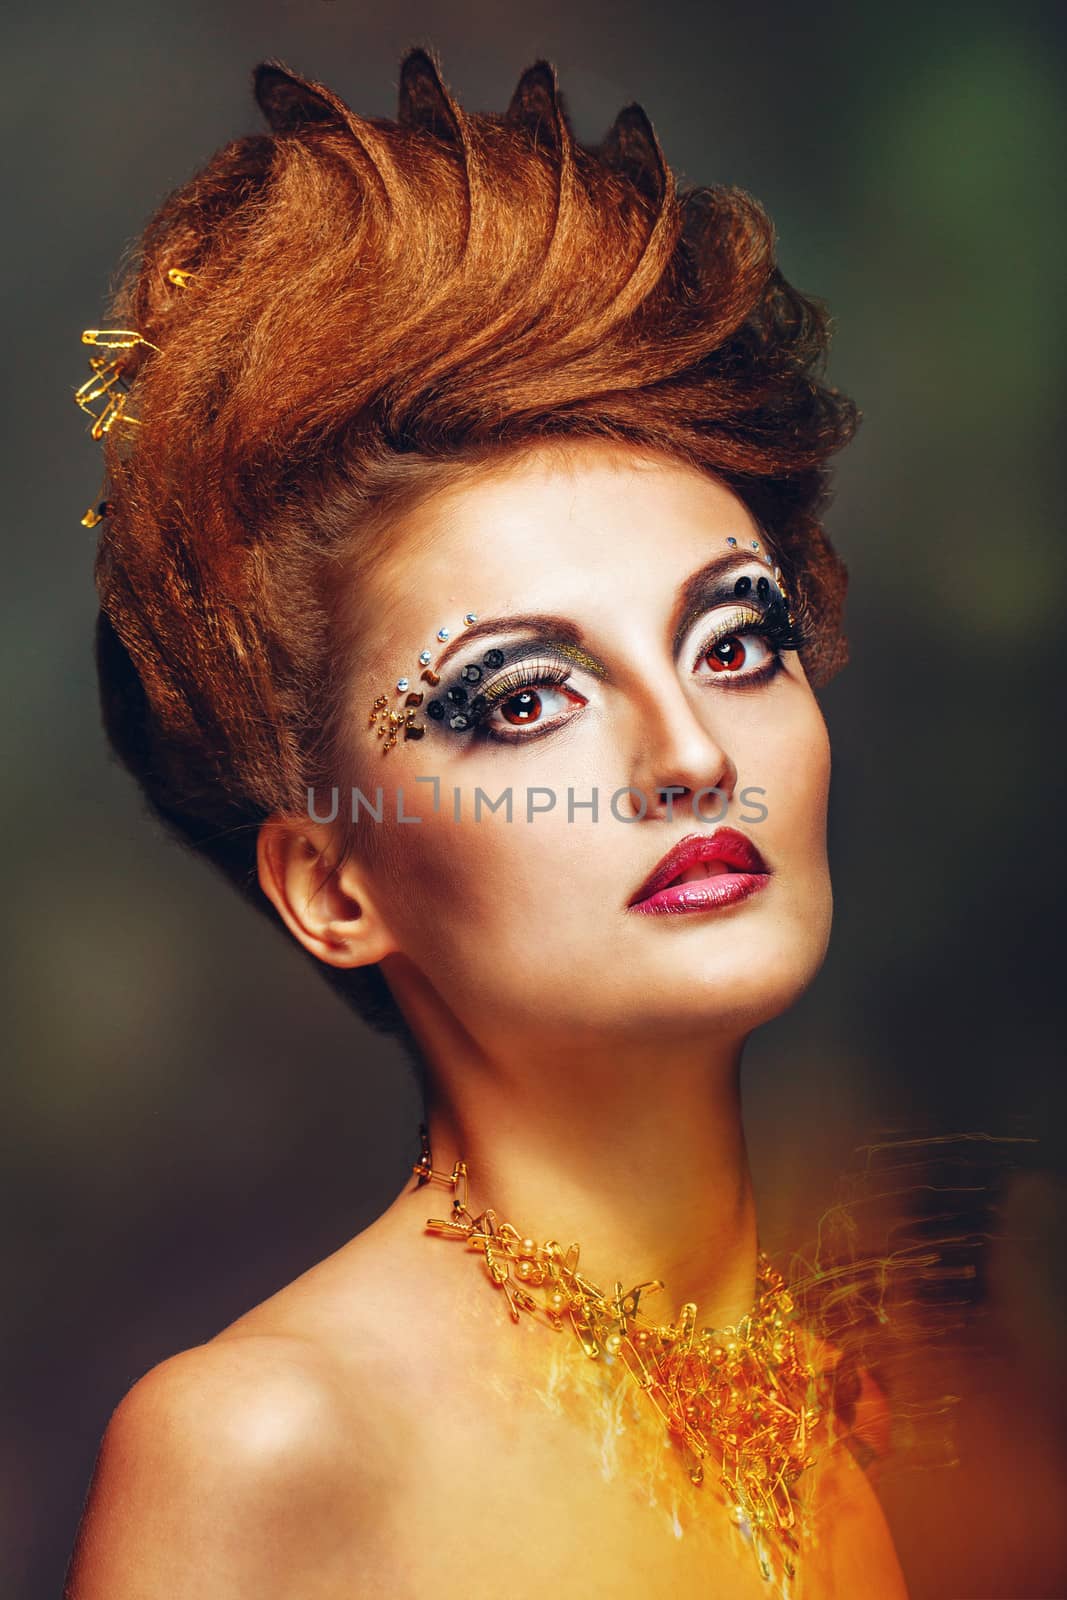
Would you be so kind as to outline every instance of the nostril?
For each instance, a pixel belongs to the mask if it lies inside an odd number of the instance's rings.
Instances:
[[[653,792],[657,801],[665,805],[670,806],[674,800],[679,798],[690,792],[688,786],[684,785],[657,786]]]

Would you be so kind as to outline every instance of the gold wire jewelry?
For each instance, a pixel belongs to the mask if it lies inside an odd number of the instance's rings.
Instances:
[[[469,1208],[467,1163],[457,1158],[451,1173],[434,1170],[426,1125],[420,1125],[421,1156],[412,1168],[420,1186],[433,1180],[450,1186],[453,1195],[450,1218],[427,1218],[426,1228],[437,1235],[462,1239],[482,1254],[490,1281],[504,1293],[513,1321],[540,1314],[559,1333],[568,1319],[587,1357],[620,1356],[640,1389],[647,1395],[685,1456],[692,1483],[703,1483],[705,1459],[714,1452],[734,1523],[751,1543],[762,1577],[779,1580],[783,1597],[791,1593],[798,1554],[810,1530],[796,1483],[814,1463],[830,1409],[829,1379],[805,1349],[785,1282],[761,1249],[757,1261],[757,1296],[754,1308],[733,1327],[697,1329],[697,1304],[685,1303],[676,1322],[659,1324],[640,1314],[641,1298],[663,1288],[661,1280],[649,1280],[624,1293],[619,1280],[608,1295],[578,1272],[580,1245],[536,1241],[486,1207],[475,1215]]]
[[[377,737],[384,738],[383,752],[390,750],[398,741],[398,732],[402,727],[405,739],[418,739],[424,736],[425,724],[416,721],[416,709],[424,701],[424,692],[411,689],[411,681],[406,675],[396,681],[395,692],[405,695],[402,708],[398,711],[390,708],[387,693],[378,694],[371,708],[367,726],[375,728]],[[433,652],[425,647],[419,654],[420,679],[433,687],[441,681],[432,666]],[[450,627],[443,625],[437,630],[436,640],[443,645],[451,636]],[[469,626],[479,620],[476,613],[469,611],[464,614],[463,625]]]

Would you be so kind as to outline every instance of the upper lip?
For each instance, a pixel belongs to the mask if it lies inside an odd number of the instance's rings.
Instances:
[[[665,887],[691,864],[704,860],[725,862],[732,870],[755,873],[767,873],[768,869],[755,845],[743,834],[734,828],[723,826],[710,833],[690,834],[678,841],[666,854],[626,903],[631,906]]]

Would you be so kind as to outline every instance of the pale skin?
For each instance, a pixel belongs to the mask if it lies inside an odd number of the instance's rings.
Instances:
[[[328,964],[379,963],[428,1063],[428,1125],[437,1170],[468,1161],[473,1210],[487,1205],[537,1239],[580,1240],[583,1271],[597,1283],[663,1280],[662,1318],[694,1299],[704,1326],[735,1322],[752,1304],[758,1228],[740,1113],[739,1070],[746,1038],[805,991],[824,958],[833,908],[825,844],[830,755],[824,720],[795,650],[768,679],[730,688],[698,661],[707,615],[673,645],[681,586],[737,537],[739,574],[758,526],[730,490],[679,460],[586,440],[516,452],[408,513],[360,581],[359,657],[352,665],[352,782],[387,796],[383,823],[360,822],[352,854],[331,878],[340,825],[278,816],[260,830],[259,879],[294,937]],[[476,1255],[424,1231],[425,1218],[447,1214],[448,1190],[409,1182],[373,1226],[207,1342],[153,1368],[121,1402],[106,1432],[67,1587],[69,1600],[353,1600],[354,1596],[541,1597],[548,1582],[560,1596],[769,1595],[713,1489],[695,1490],[665,1443],[663,1425],[627,1376],[587,1360],[575,1342],[527,1319],[516,1326]],[[466,613],[550,613],[575,625],[599,670],[576,666],[566,688],[544,690],[545,736],[502,743],[435,728],[384,753],[366,726],[369,701],[408,671],[442,622],[461,630]],[[812,1477],[821,1543],[799,1571],[801,1600],[902,1600],[906,1589],[876,1497],[846,1449],[837,1448]],[[767,887],[747,900],[694,916],[641,917],[625,905],[671,844],[720,820],[749,835],[772,871]],[[497,794],[511,784],[518,800],[513,822],[490,812],[454,820],[451,792]],[[609,796],[629,785],[647,801],[628,824],[606,814]],[[556,809],[525,822],[522,797],[534,785],[559,793]],[[567,788],[601,795],[601,817],[566,810]],[[726,810],[695,821],[691,795],[715,786]],[[753,824],[741,796],[748,785],[761,788],[767,816]],[[445,800],[438,812],[418,774],[437,774]],[[398,785],[416,824],[398,824],[392,798]]]

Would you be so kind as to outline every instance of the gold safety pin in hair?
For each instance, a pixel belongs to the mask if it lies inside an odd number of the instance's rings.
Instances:
[[[144,345],[160,354],[162,350],[135,330],[123,329],[87,329],[82,332],[82,342],[111,349],[131,349],[139,345]]]

